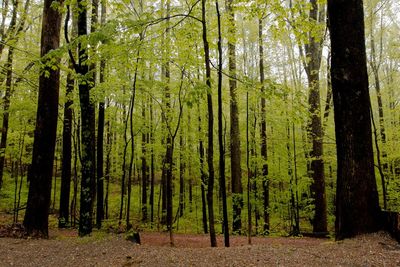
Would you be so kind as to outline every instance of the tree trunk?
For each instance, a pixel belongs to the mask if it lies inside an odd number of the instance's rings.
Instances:
[[[12,66],[13,64],[14,46],[10,46],[8,52],[7,61],[4,67],[6,74],[6,88],[5,93],[3,99],[3,119],[2,132],[0,144],[0,191],[3,183],[3,176],[5,160],[5,155],[7,142],[9,119],[9,112],[12,82],[13,73]],[[16,0],[13,5],[12,17],[10,23],[7,33],[13,34],[15,30],[17,21],[17,17],[19,2],[20,1]],[[1,48],[0,52],[2,52],[4,46],[1,42]],[[6,15],[3,12],[3,20],[5,19]],[[4,29],[2,31],[2,37],[4,37]],[[3,21],[2,25],[4,28],[5,23]],[[4,39],[0,39],[3,41]]]
[[[320,88],[319,75],[322,52],[322,42],[317,40],[314,36],[310,34],[309,41],[305,46],[306,53],[308,61],[305,66],[308,79],[309,95],[308,103],[309,105],[309,114],[310,116],[307,130],[309,139],[312,143],[312,148],[309,155],[311,162],[310,167],[308,168],[313,181],[311,187],[312,196],[314,199],[315,211],[313,221],[313,233],[327,233],[327,210],[325,186],[325,181],[323,157],[323,133],[321,119]],[[319,12],[317,0],[310,0],[311,5],[310,16],[310,21],[316,24],[321,23],[318,18],[323,10]]]
[[[96,226],[100,230],[102,221],[104,218],[104,156],[104,136],[105,114],[105,103],[103,98],[99,103],[98,118],[97,141],[97,166],[96,164],[97,172],[97,193],[96,216]],[[105,70],[106,64],[105,60],[101,60],[100,65],[100,83],[105,83]],[[106,8],[106,4],[104,0],[101,3],[101,24],[103,25],[105,24]]]
[[[365,233],[374,232],[381,228],[381,211],[379,204],[374,168],[371,129],[371,110],[368,86],[368,77],[366,63],[363,5],[362,0],[350,0],[342,1],[328,0],[328,10],[330,21],[329,27],[330,31],[332,51],[332,58],[331,71],[334,109],[338,167],[337,173],[336,220],[335,226],[337,239],[342,239]]]
[[[153,100],[154,99],[150,98],[150,143],[151,147],[150,156],[151,156],[150,163],[150,171],[151,175],[150,180],[150,198],[149,200],[150,204],[151,218],[151,222],[154,222],[154,195],[155,179],[154,152],[154,139],[153,118]]]
[[[263,180],[262,178],[263,196],[263,205],[264,213],[263,211],[264,227],[264,232],[268,233],[270,228],[269,223],[269,182],[268,175],[267,152],[267,139],[266,116],[266,101],[265,97],[264,76],[264,56],[263,37],[263,33],[262,29],[263,25],[263,22],[261,18],[259,18],[258,27],[259,55],[259,69],[260,73],[261,93],[261,125],[260,129],[261,145],[261,156],[263,161],[262,170]]]
[[[221,18],[219,8],[218,1],[216,1],[216,7],[218,22],[218,130],[219,152],[219,171],[220,177],[219,182],[222,201],[223,217],[223,221],[224,243],[225,247],[230,247],[229,234],[229,226],[228,222],[227,201],[226,189],[225,172],[225,151],[224,146],[223,131],[222,90],[222,48],[221,23]],[[234,227],[239,227],[235,230],[240,231],[241,227],[241,220],[240,218],[241,206],[236,206],[235,201],[240,201],[239,197],[234,197],[233,201],[236,208],[236,214],[234,209],[234,219],[238,220],[234,223]],[[240,188],[241,186],[240,176],[235,175],[235,178],[239,178]],[[239,158],[239,172],[240,170],[240,156]]]
[[[232,223],[233,227],[231,231],[240,233],[241,229],[241,211],[243,207],[243,191],[241,177],[241,155],[240,142],[239,119],[239,115],[237,93],[236,70],[236,46],[235,42],[236,34],[234,12],[232,6],[234,1],[230,0],[226,0],[226,8],[228,15],[229,24],[228,29],[229,34],[228,45],[229,73],[230,105],[230,136],[231,174],[233,214],[233,219]]]
[[[204,48],[204,56],[206,72],[206,84],[209,89],[207,92],[208,119],[208,139],[207,160],[209,173],[208,180],[208,187],[207,196],[209,219],[209,229],[211,246],[216,248],[217,244],[214,222],[213,196],[214,184],[214,173],[213,158],[214,154],[213,141],[213,129],[214,125],[212,98],[211,89],[211,76],[210,57],[209,46],[207,38],[206,11],[206,0],[202,0],[202,36]]]
[[[27,207],[23,224],[27,233],[34,236],[48,237],[48,217],[51,194],[51,184],[55,146],[57,126],[59,91],[59,71],[58,66],[56,68],[46,67],[39,78],[39,89],[38,106],[34,140]],[[45,0],[43,9],[41,43],[41,57],[46,56],[50,51],[58,48],[60,39],[61,15],[57,9],[52,8],[53,1],[49,0]]]
[[[142,202],[142,209],[141,207],[142,213],[142,221],[147,221],[147,179],[148,176],[147,171],[147,164],[146,155],[147,157],[146,150],[146,131],[143,130],[142,133],[142,185],[142,194],[141,198]],[[146,106],[144,102],[145,102],[143,99],[142,108],[142,117],[144,124],[146,121]],[[145,124],[143,128],[144,129],[146,129]]]
[[[185,200],[184,196],[185,192],[185,185],[184,181],[185,171],[185,161],[184,150],[185,148],[184,143],[183,130],[183,126],[180,131],[180,138],[179,142],[180,144],[180,156],[179,175],[179,215],[181,218],[184,214]]]
[[[72,76],[72,72],[67,74],[66,91],[66,100],[64,106],[63,133],[62,162],[61,187],[60,200],[59,221],[58,228],[64,228],[69,226],[69,202],[70,196],[71,174],[72,145],[72,112],[73,96],[74,84],[75,82]],[[69,67],[72,69],[72,66]]]
[[[201,137],[202,131],[201,122],[200,105],[198,104],[198,117],[199,127],[198,126],[199,133],[199,152],[201,183],[201,191],[202,211],[202,218],[203,230],[206,235],[208,232],[207,214],[206,191],[207,179],[206,175],[204,171],[204,148],[203,141]]]
[[[80,82],[79,87],[79,94],[81,113],[81,147],[82,151],[81,164],[81,186],[80,209],[79,232],[80,237],[91,233],[92,229],[93,205],[94,201],[95,179],[95,107],[93,101],[90,96],[90,90],[92,86],[91,76],[88,80]],[[87,34],[87,9],[85,2],[78,0],[77,4],[79,9],[78,18],[78,37],[85,37]],[[88,57],[87,53],[88,48],[79,43],[79,58],[78,73],[83,77],[87,76],[89,69],[87,62]]]

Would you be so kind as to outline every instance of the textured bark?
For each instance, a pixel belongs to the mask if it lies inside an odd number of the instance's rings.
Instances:
[[[312,142],[312,147],[309,156],[311,162],[308,168],[310,177],[312,177],[311,193],[314,200],[315,210],[313,221],[313,233],[327,233],[327,210],[325,186],[325,181],[323,157],[323,132],[321,119],[320,86],[319,76],[322,52],[322,42],[310,34],[305,48],[307,59],[304,67],[305,67],[308,80],[309,94],[308,102],[309,106],[309,119],[307,127],[308,139]],[[317,0],[310,0],[311,8],[309,16],[310,22],[314,24],[323,23],[318,19],[325,17],[323,6],[320,11]]]
[[[67,77],[66,88],[66,100],[64,105],[64,109],[62,145],[62,165],[61,184],[60,201],[59,218],[59,222],[58,227],[60,228],[69,227],[69,202],[70,196],[71,174],[72,147],[72,118],[73,112],[72,103],[73,105],[72,95],[74,88],[74,80],[72,76],[72,73],[68,73]]]
[[[336,221],[335,226],[337,239],[342,239],[365,233],[378,231],[381,227],[380,219],[381,217],[374,168],[371,130],[370,101],[368,87],[368,80],[366,60],[363,5],[362,0],[328,0],[329,23],[332,51],[332,59],[331,70],[337,151],[338,158],[336,208]]]
[[[226,0],[226,8],[228,15],[229,24],[228,29],[229,33],[228,46],[228,57],[229,61],[228,66],[229,70],[230,108],[230,139],[231,173],[232,197],[233,211],[232,232],[241,232],[241,211],[243,207],[243,190],[241,178],[241,155],[240,142],[239,119],[239,115],[237,93],[236,68],[236,41],[235,43],[236,34],[234,12],[232,8],[233,2],[232,0]]]
[[[80,236],[84,236],[91,233],[92,229],[93,206],[94,200],[95,178],[95,107],[93,101],[90,96],[90,90],[92,86],[91,77],[87,80],[79,82],[79,94],[81,113],[81,149],[82,153],[81,162],[81,185],[80,208],[79,233]],[[87,15],[86,4],[82,0],[78,0],[77,4],[79,9],[78,18],[78,37],[84,37],[87,35]],[[87,76],[89,69],[87,62],[88,57],[87,52],[88,48],[79,43],[79,58],[78,73],[83,77]]]
[[[206,84],[209,89],[207,93],[208,125],[208,137],[207,160],[209,174],[208,177],[208,184],[207,199],[209,219],[209,229],[211,246],[216,248],[217,244],[214,222],[213,198],[214,184],[214,172],[213,159],[214,155],[213,140],[213,134],[214,120],[211,89],[211,78],[210,55],[209,46],[207,38],[206,10],[206,0],[202,0],[202,36],[204,48],[204,55],[206,74]]]
[[[33,148],[32,161],[30,179],[27,207],[23,224],[27,233],[34,236],[48,237],[48,216],[51,194],[51,184],[55,146],[57,125],[59,90],[59,69],[47,67],[39,78],[39,89],[38,106]],[[51,7],[53,1],[49,0],[45,0],[43,10],[41,40],[41,57],[43,58],[50,51],[58,48],[60,39],[61,15],[57,10]],[[48,75],[43,74],[47,72]]]

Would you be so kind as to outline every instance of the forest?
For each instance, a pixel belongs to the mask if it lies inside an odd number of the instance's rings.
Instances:
[[[176,234],[207,234],[209,246],[216,247],[219,236],[223,236],[223,245],[229,248],[232,237],[246,236],[250,245],[252,238],[271,236],[307,236],[343,239],[386,229],[400,240],[400,123],[398,83],[400,79],[400,4],[394,0],[157,0],[1,0],[0,43],[0,126],[0,225],[18,229],[24,237],[49,238],[49,229],[73,229],[81,238],[99,231],[127,234],[128,238],[139,239],[142,232],[167,232],[171,247]]]

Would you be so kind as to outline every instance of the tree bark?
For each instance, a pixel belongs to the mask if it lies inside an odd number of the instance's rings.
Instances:
[[[206,84],[209,89],[207,92],[208,121],[208,140],[207,159],[209,175],[208,176],[208,187],[207,196],[209,219],[209,229],[211,246],[216,248],[217,244],[214,222],[213,195],[214,185],[214,173],[213,158],[214,154],[213,141],[213,130],[214,124],[212,98],[211,89],[211,78],[210,55],[209,46],[207,38],[206,10],[206,0],[202,0],[202,36],[204,48],[204,55],[206,74]]]
[[[307,58],[307,62],[305,66],[308,79],[309,95],[308,103],[309,105],[309,118],[307,130],[308,136],[312,143],[312,147],[309,156],[311,163],[309,167],[309,174],[312,178],[311,192],[314,200],[315,210],[313,221],[313,233],[327,233],[327,210],[325,186],[325,181],[323,155],[323,132],[321,118],[320,89],[319,73],[320,69],[322,52],[322,42],[318,40],[310,33],[309,42],[305,45],[305,49]],[[319,17],[326,17],[320,14],[325,12],[319,9],[317,0],[310,0],[311,8],[309,16],[310,22],[315,24],[320,23]]]
[[[229,35],[228,44],[228,54],[229,64],[228,62],[229,73],[230,105],[230,139],[231,173],[232,195],[233,212],[232,231],[240,233],[242,225],[241,224],[241,211],[243,207],[243,190],[241,178],[241,155],[240,142],[239,119],[239,115],[237,93],[236,68],[236,41],[235,43],[236,34],[234,12],[232,7],[234,1],[230,0],[226,0],[226,10],[228,14],[229,25],[228,28]]]
[[[81,147],[82,151],[81,164],[81,171],[82,175],[81,186],[80,209],[79,232],[80,237],[92,233],[93,202],[94,204],[95,176],[95,107],[93,101],[90,96],[90,91],[92,87],[92,77],[89,77],[79,83],[79,94],[81,113]],[[78,18],[78,37],[85,37],[87,34],[87,9],[85,2],[78,0],[77,4],[79,9]],[[87,76],[89,70],[88,61],[88,48],[79,43],[79,58],[78,73],[83,77]]]
[[[27,205],[24,221],[25,230],[29,235],[43,237],[48,237],[48,217],[51,194],[51,184],[55,147],[57,124],[59,92],[59,71],[58,66],[56,68],[46,67],[39,78],[39,89],[38,106],[33,149],[29,189]],[[43,9],[41,41],[41,55],[43,62],[45,57],[50,51],[58,48],[60,40],[61,13],[52,7],[53,1],[49,0],[45,0]]]
[[[263,161],[262,170],[263,180],[262,178],[263,196],[263,205],[264,213],[263,211],[264,226],[263,228],[265,233],[268,233],[270,228],[269,223],[269,186],[268,172],[267,155],[267,139],[266,116],[266,103],[265,94],[264,79],[265,81],[264,72],[264,55],[263,36],[263,32],[262,28],[263,26],[263,22],[261,18],[259,18],[258,25],[259,56],[259,66],[261,89],[261,121],[260,125],[261,149],[261,156]]]
[[[225,247],[230,247],[229,234],[229,226],[228,222],[227,201],[226,189],[225,172],[225,154],[223,133],[223,129],[222,92],[222,64],[223,66],[222,57],[222,47],[221,24],[221,18],[219,8],[218,1],[216,1],[216,7],[218,22],[218,130],[219,152],[219,165],[220,169],[219,171],[220,177],[219,182],[222,201],[223,217],[223,221],[224,243]],[[239,201],[240,204],[240,199],[238,196],[234,197],[233,201],[236,208],[236,213],[234,208],[234,221],[236,218],[236,222],[234,222],[234,227],[239,227],[235,230],[240,231],[241,229],[241,220],[240,218],[241,206],[235,204],[235,201]],[[241,185],[240,176],[235,175],[235,178],[239,178],[240,187]],[[240,156],[239,158],[239,172],[240,170]]]
[[[62,153],[62,163],[61,186],[60,199],[59,222],[58,227],[63,228],[68,227],[69,223],[69,202],[70,196],[71,174],[72,147],[72,113],[73,95],[74,85],[75,81],[72,76],[72,72],[67,74],[66,91],[66,100],[64,106],[63,130]],[[73,66],[70,66],[71,71]]]
[[[102,221],[104,218],[104,137],[105,115],[105,104],[104,98],[99,102],[98,115],[97,143],[97,166],[96,164],[97,172],[97,189],[96,218],[96,225],[99,230],[101,227]],[[105,83],[105,73],[106,63],[104,59],[100,61],[100,83]],[[101,24],[105,24],[106,9],[106,5],[105,0],[101,1]]]
[[[371,129],[371,110],[368,86],[368,78],[366,60],[363,5],[362,0],[328,0],[329,27],[331,39],[332,55],[331,71],[334,109],[338,167],[337,174],[336,217],[335,227],[337,239],[347,238],[360,234],[378,231],[381,227],[381,211],[379,204],[374,168]]]

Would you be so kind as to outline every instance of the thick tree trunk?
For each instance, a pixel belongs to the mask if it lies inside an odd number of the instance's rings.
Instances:
[[[57,125],[59,90],[59,68],[46,67],[39,79],[39,91],[37,117],[35,130],[32,159],[29,189],[27,207],[23,224],[27,233],[34,236],[48,237],[48,216],[51,193],[51,184],[55,146]],[[61,15],[58,10],[52,7],[53,1],[49,0],[45,0],[43,9],[41,43],[41,57],[43,58],[50,51],[58,48],[60,39]]]
[[[329,23],[332,51],[332,58],[331,71],[333,94],[338,165],[338,170],[336,204],[336,238],[341,239],[351,237],[359,234],[377,231],[381,228],[381,211],[379,204],[374,168],[371,130],[370,101],[368,87],[368,77],[366,63],[363,5],[362,0],[328,0]]]

